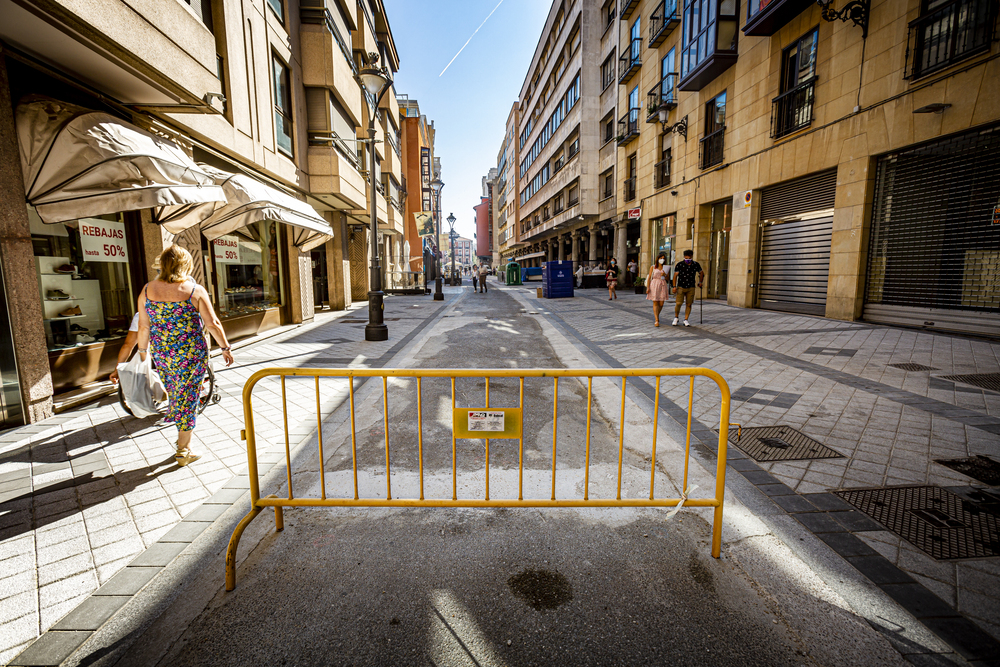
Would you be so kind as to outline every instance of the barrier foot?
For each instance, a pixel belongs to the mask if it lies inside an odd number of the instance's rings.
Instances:
[[[282,532],[284,527],[283,522],[283,508],[280,506],[274,506],[275,520],[275,528],[276,532]]]
[[[234,590],[236,581],[236,555],[239,542],[244,531],[251,521],[263,511],[262,507],[254,506],[248,514],[244,516],[234,530],[227,548],[226,559],[226,571],[225,575],[226,583],[226,591],[230,592]]]
[[[715,508],[714,513],[712,542],[711,555],[716,559],[720,558],[721,552],[721,542],[723,522],[723,508],[721,504]]]

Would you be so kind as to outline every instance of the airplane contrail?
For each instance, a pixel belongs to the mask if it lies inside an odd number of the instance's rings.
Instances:
[[[500,0],[496,6],[473,33],[466,42],[446,66],[439,75],[440,78],[450,66],[457,58],[472,39],[495,12],[497,10],[504,0]]]

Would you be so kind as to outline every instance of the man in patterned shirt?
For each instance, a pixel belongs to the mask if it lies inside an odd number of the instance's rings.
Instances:
[[[673,283],[676,295],[675,300],[675,317],[672,322],[673,326],[677,326],[682,302],[686,305],[684,320],[684,326],[690,326],[689,319],[695,297],[696,281],[697,277],[697,287],[701,287],[704,273],[699,263],[693,261],[693,251],[689,249],[684,251],[684,260],[675,266]]]

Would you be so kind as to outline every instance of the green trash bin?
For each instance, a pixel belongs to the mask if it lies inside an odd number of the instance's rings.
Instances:
[[[507,264],[506,271],[506,285],[522,285],[521,276],[521,268],[519,264],[515,262],[511,262]]]

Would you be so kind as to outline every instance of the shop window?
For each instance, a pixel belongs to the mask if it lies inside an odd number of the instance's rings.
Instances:
[[[676,216],[672,214],[651,221],[652,230],[651,237],[653,241],[651,260],[654,260],[661,252],[666,253],[667,259],[666,266],[673,266],[676,262]]]
[[[274,110],[276,142],[279,151],[291,157],[293,153],[293,120],[289,69],[276,55],[272,55],[272,68],[274,84]]]
[[[260,221],[212,242],[214,265],[216,276],[218,312],[221,318],[229,318],[252,314],[283,305],[282,279],[285,274],[284,256],[280,229],[274,222]]]
[[[133,258],[130,266],[130,241],[129,228],[121,213],[54,224],[45,224],[30,206],[28,212],[47,344],[50,351],[89,346],[98,346],[123,339],[135,311],[137,298],[130,267],[143,265],[141,259]]]

